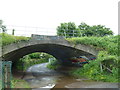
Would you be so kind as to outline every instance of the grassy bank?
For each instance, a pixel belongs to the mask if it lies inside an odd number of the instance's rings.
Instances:
[[[29,84],[24,80],[16,78],[13,78],[11,82],[12,84],[12,88],[30,88]]]
[[[47,66],[47,68],[54,70],[55,70],[61,67],[60,62],[59,64],[58,60],[52,60]]]
[[[29,37],[19,36],[15,36],[3,33],[0,33],[0,38],[1,36],[0,44],[1,42],[3,46],[6,45],[13,43],[14,43],[22,41],[26,41],[30,39]]]
[[[111,36],[107,37],[88,37],[72,38],[71,38],[66,39],[70,42],[76,44],[74,45],[80,44],[89,45],[93,47],[95,47],[95,48],[100,50],[98,54],[97,59],[93,61],[90,61],[89,64],[85,64],[83,67],[83,68],[78,69],[71,72],[74,76],[79,78],[81,76],[87,77],[93,80],[109,82],[118,82],[118,78],[120,78],[118,74],[118,69],[119,65],[118,63],[120,60],[118,56],[118,43],[120,43],[120,41],[118,40],[120,36]]]

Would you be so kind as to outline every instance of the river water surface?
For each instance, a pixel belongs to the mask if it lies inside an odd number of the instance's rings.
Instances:
[[[72,77],[65,72],[68,72],[73,68],[69,67],[64,67],[60,69],[55,71],[56,70],[51,70],[46,67],[46,65],[49,63],[42,63],[44,64],[40,64],[34,65],[28,68],[27,72],[24,78],[24,80],[25,80],[30,84],[31,88],[35,88],[32,90],[40,88],[53,88],[53,90],[56,88],[67,88],[65,89],[70,88],[118,88],[118,84],[116,83],[112,83],[102,82],[92,81],[88,79],[84,78],[77,79]]]

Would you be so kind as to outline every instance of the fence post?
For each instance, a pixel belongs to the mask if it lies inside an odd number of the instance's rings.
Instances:
[[[2,80],[2,61],[0,61],[0,90],[2,90],[3,86],[2,83],[3,85]]]
[[[15,29],[12,30],[12,35],[15,35]]]
[[[102,73],[103,71],[103,70],[101,62],[100,63],[100,69]]]
[[[12,62],[10,61],[0,61],[0,85],[1,83],[0,87],[1,85],[0,89],[9,88],[10,90],[11,86],[11,82],[12,78],[11,72]]]
[[[64,30],[64,33],[66,39],[66,32],[65,31],[67,30]]]
[[[73,31],[73,38],[74,36],[74,29]]]

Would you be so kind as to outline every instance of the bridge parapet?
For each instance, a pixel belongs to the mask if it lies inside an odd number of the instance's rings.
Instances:
[[[33,39],[36,40],[65,40],[64,37],[60,36],[52,36],[42,35],[32,34],[31,37],[32,41]]]

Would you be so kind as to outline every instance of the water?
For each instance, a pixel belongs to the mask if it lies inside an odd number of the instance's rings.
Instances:
[[[39,64],[32,66],[29,68],[28,67],[27,73],[24,78],[29,84],[30,84],[31,88],[51,88],[55,86],[56,85],[56,81],[61,77],[63,76],[63,74],[57,71],[53,70],[51,70],[46,67],[47,63],[42,63],[44,64]]]
[[[76,79],[70,76],[65,72],[67,72],[73,68],[69,67],[64,67],[56,71],[55,70],[51,70],[46,67],[47,63],[42,63],[44,64],[39,64],[32,66],[29,68],[28,69],[26,74],[24,78],[29,84],[30,84],[31,88],[35,88],[32,90],[37,90],[39,88],[53,88],[53,90],[56,88],[118,88],[118,84],[116,83],[112,83],[98,82],[92,81],[84,78]]]

